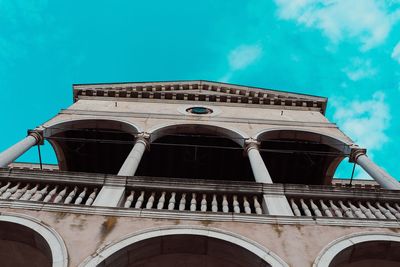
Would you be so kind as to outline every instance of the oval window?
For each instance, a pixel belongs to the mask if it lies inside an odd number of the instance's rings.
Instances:
[[[198,106],[196,107],[191,107],[185,110],[188,112],[194,114],[202,115],[206,114],[210,114],[214,111],[210,109],[205,107]]]

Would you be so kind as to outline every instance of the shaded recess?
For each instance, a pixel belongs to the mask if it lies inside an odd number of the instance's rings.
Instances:
[[[132,148],[134,143],[134,130],[130,130],[127,126],[119,122],[102,120],[86,120],[57,126],[49,129],[47,138],[54,148],[58,159],[60,170],[65,171],[73,171],[112,174],[117,174],[122,165]]]
[[[329,137],[314,133],[300,131],[286,130],[281,130],[264,133],[259,136],[261,153],[263,159],[274,183],[306,184],[309,185],[327,185],[331,184],[331,180],[338,165],[344,157],[344,149],[345,145],[339,141]]]
[[[245,157],[242,146],[232,139],[211,132],[197,131],[190,132],[186,131],[180,131],[176,133],[169,133],[160,137],[152,142],[150,150],[145,152],[138,169],[136,175],[145,176],[166,177],[196,179],[229,180],[254,181],[251,170],[249,160]]]
[[[170,235],[168,236],[156,237],[144,240],[128,246],[118,251],[100,263],[99,267],[157,267],[161,266],[166,267],[182,267],[186,266],[197,267],[261,267],[271,266],[259,257],[251,252],[235,244],[219,239],[209,237],[193,235]]]
[[[369,241],[367,242],[358,243],[343,250],[335,256],[329,265],[329,267],[373,267],[377,266],[382,267],[395,267],[400,266],[400,242],[388,241]]]
[[[50,248],[48,244],[42,236],[30,228],[18,224],[7,222],[0,222],[0,257],[1,261],[0,266],[5,267],[13,267],[17,266],[22,267],[48,267],[52,266],[52,256]]]

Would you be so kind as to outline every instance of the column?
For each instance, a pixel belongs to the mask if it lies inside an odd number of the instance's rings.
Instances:
[[[278,189],[275,185],[273,190],[268,190],[268,192],[263,194],[263,201],[262,205],[263,207],[264,213],[271,215],[284,216],[294,216],[292,211],[285,195],[284,196],[283,186]],[[268,184],[273,184],[272,179],[268,171],[262,158],[260,153],[259,148],[260,143],[255,140],[251,138],[245,141],[247,153],[256,182]]]
[[[361,149],[355,148],[351,153],[350,162],[354,162],[361,166],[378,184],[382,186],[382,188],[394,190],[400,190],[400,183],[394,178],[382,169],[371,160],[367,157],[365,149]]]
[[[259,142],[253,139],[249,139],[245,141],[246,145],[246,151],[250,162],[254,177],[256,181],[257,182],[264,183],[268,183],[272,184],[273,183],[270,175],[260,154],[259,149]]]
[[[148,139],[148,134],[141,134],[136,141],[134,146],[126,159],[123,164],[118,173],[118,175],[123,176],[134,176],[135,173],[139,165],[141,159],[147,146],[148,146],[148,141],[145,139]]]
[[[134,176],[145,150],[149,143],[148,142],[149,134],[145,133],[140,133],[137,137],[135,144],[128,156],[124,162],[117,175],[120,176]],[[98,206],[115,207],[119,206],[123,200],[125,195],[125,186],[109,185],[104,185],[100,191],[93,204],[94,206]]]
[[[4,168],[14,161],[28,150],[33,146],[37,144],[42,142],[43,138],[41,134],[37,131],[30,131],[27,137],[26,137],[22,140],[1,153],[0,154],[0,167]]]

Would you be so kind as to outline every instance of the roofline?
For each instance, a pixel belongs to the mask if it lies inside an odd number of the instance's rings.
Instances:
[[[163,80],[165,81],[151,81],[129,82],[117,82],[95,83],[88,83],[74,84],[72,85],[73,87],[78,86],[103,85],[107,85],[108,84],[112,85],[121,84],[134,84],[155,83],[161,83],[182,82],[200,82],[198,83],[206,82],[219,84],[236,86],[241,87],[246,87],[250,89],[268,90],[276,92],[286,93],[290,94],[294,94],[311,97],[323,99],[327,102],[328,98],[326,97],[315,95],[300,93],[287,91],[283,90],[267,88],[252,86],[238,84],[221,82],[208,80],[171,80],[167,81]]]

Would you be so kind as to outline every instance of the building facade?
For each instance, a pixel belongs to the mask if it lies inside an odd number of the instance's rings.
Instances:
[[[27,137],[0,154],[0,252],[4,266],[195,266],[398,266],[400,261],[399,182],[369,159],[364,148],[359,147],[324,116],[328,99],[321,97],[207,81],[178,81],[172,82],[89,84],[73,86],[74,104],[40,126],[29,131]],[[45,139],[53,146],[58,162],[58,166],[12,163],[31,147],[42,144]],[[349,184],[348,180],[332,179],[341,160],[348,160],[362,167],[375,181]]]

